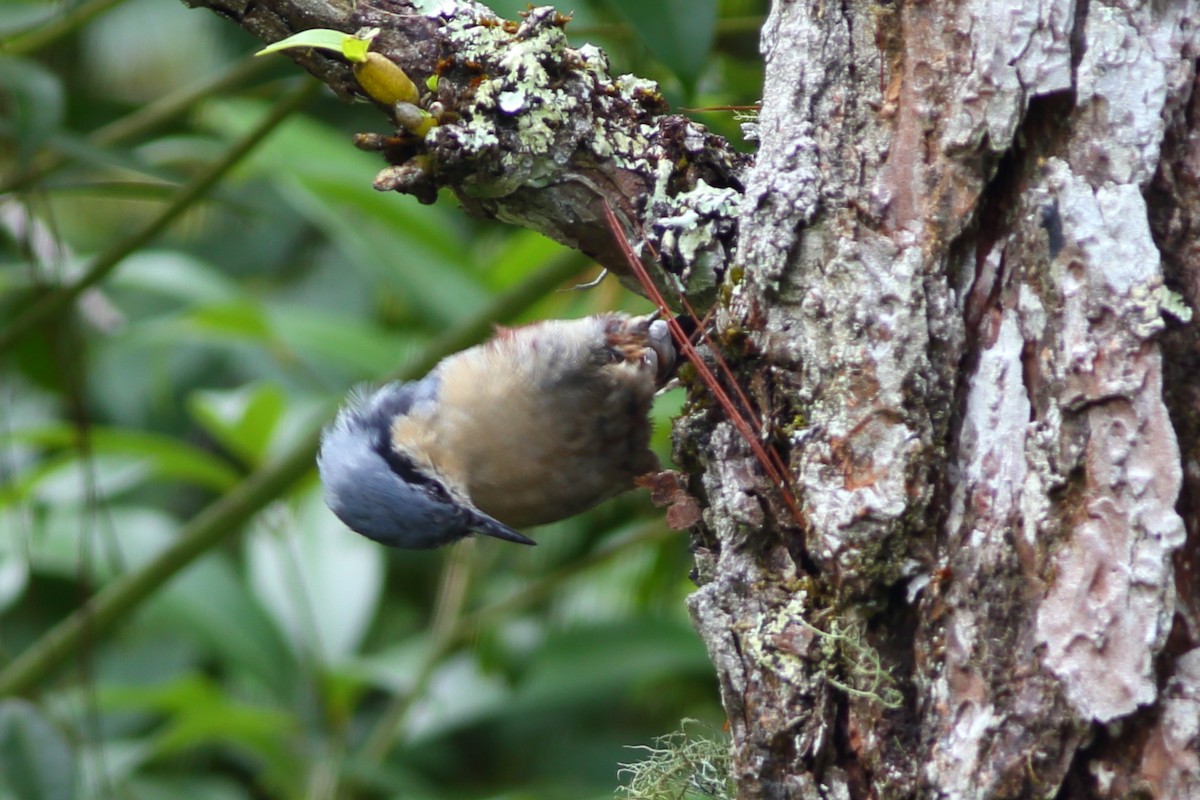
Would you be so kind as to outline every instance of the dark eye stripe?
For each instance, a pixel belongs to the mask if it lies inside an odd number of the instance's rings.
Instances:
[[[386,430],[377,435],[373,443],[373,449],[378,453],[393,472],[405,482],[415,486],[421,486],[432,496],[439,499],[449,501],[449,494],[441,482],[421,471],[412,459],[398,452],[390,444],[390,431]]]

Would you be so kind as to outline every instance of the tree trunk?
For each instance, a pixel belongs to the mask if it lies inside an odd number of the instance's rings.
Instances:
[[[344,0],[187,0],[216,9],[269,42],[303,27],[384,26],[380,49],[419,81],[441,69],[437,100],[462,116],[422,142],[375,142],[396,165],[381,184],[431,200],[437,187],[453,187],[470,211],[538,228],[620,270],[622,260],[604,223],[603,204],[615,207],[643,258],[702,298],[719,297],[715,331],[789,473],[790,490],[781,492],[718,406],[703,401],[676,424],[677,457],[705,511],[696,536],[697,583],[690,610],[720,676],[741,798],[1200,797],[1200,590],[1196,544],[1200,528],[1200,431],[1197,338],[1188,309],[1200,301],[1200,92],[1195,92],[1199,9],[1196,0],[1114,1],[776,2],[762,34],[767,73],[753,166],[691,122],[661,115],[661,97],[635,81],[608,78],[602,55],[566,48],[554,16],[535,11],[519,26],[477,25],[480,7],[464,1],[431,18],[397,0],[354,6]],[[305,52],[297,60],[344,94],[357,91],[344,64]],[[555,76],[536,100],[504,72],[524,47],[520,78],[537,62]],[[493,62],[479,38],[486,30],[504,39]],[[541,109],[570,109],[542,126]],[[498,80],[485,108],[479,86]],[[405,164],[427,150],[419,171]]]
[[[720,673],[741,797],[1200,797],[1200,657],[1194,539],[1200,532],[1193,502],[1180,504],[1182,444],[1190,484],[1199,483],[1194,327],[1183,325],[1200,297],[1200,136],[1196,100],[1196,2],[837,3],[777,2],[762,36],[767,72],[760,124],[762,144],[741,206],[739,253],[746,277],[716,325],[746,329],[743,373],[784,444],[803,512],[797,520],[778,502],[729,424],[709,417],[688,419],[679,438],[709,509],[692,614]]]

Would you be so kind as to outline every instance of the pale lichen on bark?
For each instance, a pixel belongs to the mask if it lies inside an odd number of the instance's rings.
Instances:
[[[834,755],[842,747],[835,709],[840,679],[815,643],[823,638],[790,616],[801,616],[819,630],[853,630],[870,612],[845,605],[854,597],[865,598],[903,573],[906,525],[930,495],[927,485],[915,479],[932,429],[919,401],[929,390],[928,317],[945,309],[947,292],[935,289],[916,234],[881,235],[861,175],[877,170],[887,151],[888,133],[876,120],[882,89],[874,79],[883,55],[874,44],[875,12],[862,8],[815,10],[810,4],[776,4],[764,29],[767,70],[760,127],[762,146],[748,180],[740,235],[747,280],[735,288],[716,325],[748,330],[754,369],[771,380],[771,390],[759,394],[763,416],[773,420],[801,418],[805,424],[790,434],[791,470],[805,514],[797,520],[780,506],[756,469],[731,470],[722,465],[746,462],[747,448],[735,439],[715,437],[696,451],[702,463],[713,537],[711,580],[693,595],[689,606],[722,678],[726,707],[741,709],[747,718],[730,717],[744,797],[856,796],[863,768],[844,773]],[[869,699],[854,702],[863,723],[861,744],[887,741],[887,726],[871,727],[884,713],[883,704]],[[749,506],[768,512],[756,531],[731,523],[728,511]],[[690,441],[690,419],[676,433]]]
[[[1165,653],[1174,659],[1175,670],[1160,694],[1160,711],[1153,720],[1146,745],[1140,754],[1141,771],[1165,798],[1200,796],[1200,733],[1197,729],[1200,710],[1198,659],[1200,655],[1200,524],[1200,385],[1197,381],[1200,332],[1193,315],[1192,325],[1171,324],[1160,339],[1163,355],[1164,393],[1182,452],[1184,486],[1178,506],[1187,528],[1187,543],[1174,554],[1177,617]],[[1147,195],[1152,232],[1161,254],[1166,279],[1190,309],[1200,308],[1200,129],[1200,76],[1193,72],[1175,75],[1170,82],[1164,118],[1166,129],[1157,171]],[[1119,749],[1095,754],[1092,771],[1114,776],[1110,796],[1117,797],[1130,785],[1120,767],[1127,754]],[[1198,44],[1185,45],[1184,55],[1195,59]]]
[[[385,186],[433,200],[432,187],[449,186],[470,211],[533,229],[594,256],[639,291],[604,224],[604,203],[614,207],[637,251],[652,266],[664,268],[696,302],[711,302],[714,290],[734,256],[737,202],[741,193],[740,173],[747,160],[696,122],[669,114],[656,83],[633,75],[610,76],[607,57],[595,46],[570,47],[565,31],[568,20],[548,5],[530,9],[519,23],[502,21],[477,2],[440,2],[428,13],[443,43],[434,100],[460,117],[434,128],[414,152],[428,157],[424,187],[410,182]],[[405,147],[394,158],[403,171],[414,151]],[[385,19],[378,14],[369,18],[376,25]]]
[[[349,2],[345,0],[186,0],[193,5],[209,7],[271,43],[303,28],[321,27],[350,32],[379,29],[371,48],[397,64],[420,86],[436,76],[436,84],[420,101],[441,122],[425,137],[372,133],[360,137],[361,146],[380,151],[392,165],[380,172],[376,188],[411,193],[423,202],[433,202],[440,188],[451,189],[469,212],[530,228],[588,254],[641,292],[629,275],[622,252],[605,223],[605,204],[614,208],[637,252],[675,297],[676,285],[691,294],[694,303],[708,304],[735,255],[741,175],[750,159],[699,124],[669,112],[655,82],[632,75],[611,76],[606,55],[593,45],[570,46],[565,31],[570,19],[548,6],[529,9],[519,21],[503,20],[475,0]],[[363,94],[343,62],[311,51],[296,50],[288,54],[347,98]]]
[[[1176,659],[1176,672],[1167,682],[1161,694],[1162,704],[1160,719],[1151,731],[1138,765],[1147,782],[1164,798],[1188,798],[1200,796],[1200,750],[1196,747],[1200,739],[1200,650],[1193,650]],[[1129,791],[1124,774],[1111,766],[1098,762],[1090,766],[1101,795],[1115,797],[1121,796]]]
[[[737,674],[740,697],[794,709],[798,693],[827,705],[793,716],[788,747],[735,734],[741,764],[757,764],[855,756],[859,767],[835,773],[843,780],[950,798],[1052,793],[1099,725],[1128,716],[1158,696],[1154,668],[1173,614],[1170,557],[1183,538],[1174,506],[1179,486],[1178,452],[1160,395],[1160,365],[1154,339],[1163,328],[1164,288],[1141,194],[1157,161],[1164,103],[1190,69],[1182,23],[1195,9],[1054,2],[1003,8],[979,2],[956,5],[914,4],[897,11],[899,33],[877,33],[890,80],[879,94],[863,79],[865,15],[799,3],[777,5],[763,33],[768,60],[759,161],[748,177],[742,232],[747,281],[736,289],[726,316],[750,330],[756,362],[782,384],[810,427],[793,440],[792,465],[805,514],[800,531],[775,509],[757,553],[743,528],[722,526],[725,513],[767,493],[753,474],[719,469],[740,447],[713,447],[701,455],[718,543],[714,579],[693,598],[693,612],[722,674]],[[918,611],[915,698],[922,733],[899,747],[880,734],[878,710],[852,703],[851,728],[871,731],[840,746],[825,714],[832,708],[814,663],[792,671],[790,692],[771,679],[762,624],[790,606],[784,576],[795,572],[822,613],[907,582]],[[749,784],[752,796],[790,796],[799,784],[762,779]],[[909,771],[865,744],[927,753]],[[776,589],[739,605],[745,583],[731,573]],[[719,607],[733,630],[699,623],[706,609]],[[944,452],[951,460],[945,484],[927,470]],[[770,569],[782,551],[792,558],[783,574]],[[927,503],[944,498],[945,516]]]
[[[1062,433],[1082,435],[1086,443],[1076,456],[1088,475],[1077,517],[1063,521],[1072,532],[1071,541],[1054,555],[1052,583],[1037,612],[1037,641],[1045,647],[1044,664],[1061,679],[1067,697],[1081,717],[1107,722],[1154,700],[1156,692],[1153,659],[1165,640],[1173,610],[1170,594],[1170,555],[1183,542],[1183,525],[1173,508],[1180,486],[1179,454],[1162,399],[1160,354],[1146,342],[1164,326],[1155,289],[1162,284],[1158,256],[1149,235],[1145,205],[1136,185],[1105,185],[1094,190],[1058,161],[1047,167],[1047,187],[1055,194],[1068,236],[1065,249],[1050,267],[1059,273],[1063,326],[1054,345],[1060,356],[1046,361],[1047,379],[1063,387],[1059,398],[1065,417],[1080,428]]]

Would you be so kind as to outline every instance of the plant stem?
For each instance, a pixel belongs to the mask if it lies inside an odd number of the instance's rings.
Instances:
[[[12,37],[5,45],[6,54],[13,56],[23,56],[38,50],[86,25],[93,18],[119,4],[125,0],[90,0],[75,7],[67,13],[28,32]]]
[[[219,74],[208,77],[165,96],[95,130],[87,137],[89,145],[98,148],[109,147],[128,140],[169,121],[193,108],[198,101],[210,95],[219,94],[231,89],[243,88],[250,79],[270,66],[269,60],[247,57]],[[19,191],[73,160],[75,155],[59,150],[48,150],[33,160],[33,163],[0,182],[0,195]]]
[[[21,336],[44,321],[84,291],[100,281],[129,255],[149,243],[173,221],[212,188],[282,122],[311,98],[322,84],[311,80],[306,81],[278,102],[253,129],[231,146],[220,160],[210,165],[181,190],[165,208],[139,230],[119,241],[95,259],[80,278],[70,284],[50,291],[14,320],[0,335],[0,353],[7,351]]]

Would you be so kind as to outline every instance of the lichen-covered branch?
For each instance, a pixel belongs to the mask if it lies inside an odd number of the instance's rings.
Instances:
[[[594,46],[570,47],[566,31],[570,19],[550,7],[533,8],[517,21],[502,20],[474,0],[419,4],[400,0],[352,3],[283,2],[231,3],[224,0],[188,0],[229,17],[268,43],[303,29],[321,27],[352,33],[368,27],[380,30],[370,47],[400,66],[425,92],[418,105],[440,124],[418,135],[395,123],[394,109],[380,108],[396,130],[359,137],[359,146],[380,151],[389,163],[376,180],[376,188],[411,194],[431,203],[441,188],[451,189],[469,212],[533,229],[586,253],[626,280],[627,267],[605,222],[604,205],[611,206],[626,226],[626,234],[647,263],[674,275],[695,301],[710,301],[734,256],[742,173],[749,160],[702,126],[682,116],[670,115],[655,83],[630,75],[613,76],[606,55]],[[303,50],[293,57],[342,96],[364,96],[349,69],[337,58]]]

